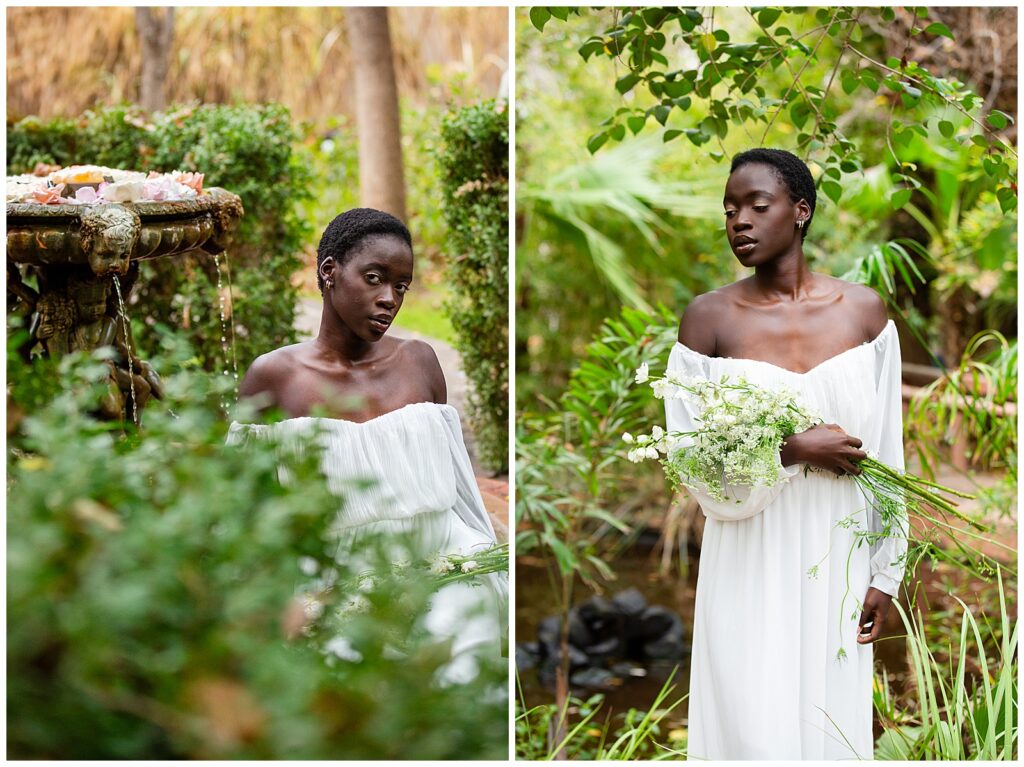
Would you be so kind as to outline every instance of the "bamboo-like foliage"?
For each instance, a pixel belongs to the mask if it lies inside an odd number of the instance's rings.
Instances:
[[[985,331],[972,338],[958,367],[925,388],[911,401],[908,415],[909,433],[922,463],[933,471],[941,458],[940,447],[956,439],[959,434],[966,434],[973,441],[972,462],[976,465],[1004,468],[1011,482],[1016,483],[1017,430],[1016,407],[1018,347],[1016,339],[1009,340],[996,331]]]
[[[1001,574],[998,579],[999,613],[996,629],[997,656],[991,658],[986,652],[982,630],[968,606],[957,598],[963,610],[956,667],[947,669],[938,662],[929,648],[921,616],[908,613],[898,602],[894,602],[906,629],[908,654],[916,698],[914,712],[899,711],[892,701],[887,682],[876,690],[876,704],[886,729],[876,745],[875,758],[883,760],[1015,760],[1017,756],[1017,666],[1018,623],[1008,612]],[[979,672],[973,683],[967,672],[968,657],[977,662]]]
[[[175,34],[168,78],[168,103],[207,102],[280,102],[300,119],[319,122],[330,116],[351,114],[353,94],[352,69],[345,34],[343,9],[335,7],[182,7],[175,10]],[[25,7],[8,9],[7,40],[8,114],[16,117],[76,115],[91,107],[136,100],[142,61],[132,7]],[[400,93],[419,107],[429,101],[462,103],[464,95],[496,96],[508,59],[507,12],[506,8],[392,8],[391,17],[396,73]]]

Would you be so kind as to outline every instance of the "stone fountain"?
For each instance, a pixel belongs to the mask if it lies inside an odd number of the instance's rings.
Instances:
[[[19,351],[27,359],[38,352],[55,358],[76,351],[112,346],[116,352],[110,363],[110,383],[99,409],[105,418],[138,420],[138,413],[149,397],[162,397],[161,381],[153,367],[139,357],[124,309],[139,275],[139,262],[148,259],[176,257],[196,251],[216,255],[228,249],[231,233],[244,211],[239,197],[220,188],[210,188],[188,199],[166,201],[98,202],[91,204],[41,204],[33,202],[7,202],[7,287],[8,313],[21,315],[30,336]]]

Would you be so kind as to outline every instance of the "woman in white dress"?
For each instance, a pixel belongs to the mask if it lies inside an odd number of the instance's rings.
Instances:
[[[337,216],[327,227],[318,246],[318,280],[324,299],[320,329],[314,340],[276,349],[256,359],[240,386],[240,396],[254,399],[263,410],[280,410],[289,418],[272,425],[232,424],[229,442],[271,434],[298,448],[315,437],[324,448],[321,466],[330,488],[345,498],[333,525],[339,540],[338,559],[351,566],[362,561],[361,544],[381,536],[403,542],[414,558],[430,559],[450,553],[467,554],[496,545],[495,533],[485,509],[463,441],[457,410],[447,404],[444,376],[432,347],[423,342],[385,336],[414,277],[410,232],[396,217],[371,209],[354,209]],[[425,627],[435,637],[452,640],[452,661],[442,670],[445,682],[467,681],[475,675],[479,656],[500,656],[507,609],[507,577],[494,573],[474,579],[483,583],[458,582],[443,587],[433,596]]]
[[[715,381],[726,375],[769,388],[787,387],[828,423],[788,438],[780,452],[778,481],[770,486],[736,491],[733,501],[723,503],[696,492],[706,518],[699,566],[691,666],[688,756],[693,759],[872,759],[872,644],[878,637],[903,575],[905,535],[879,536],[880,518],[850,477],[869,450],[891,466],[903,469],[900,358],[897,332],[873,290],[810,271],[801,248],[817,203],[813,178],[800,158],[782,150],[754,149],[734,157],[724,196],[727,238],[735,255],[754,275],[695,298],[683,314],[668,368]],[[666,400],[668,430],[690,431],[698,414],[681,400]]]

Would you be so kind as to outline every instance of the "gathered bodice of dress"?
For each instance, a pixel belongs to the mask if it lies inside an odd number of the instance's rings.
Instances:
[[[345,498],[334,525],[337,532],[350,531],[367,526],[412,519],[417,516],[453,512],[468,528],[494,541],[494,531],[484,507],[463,440],[458,411],[452,406],[426,402],[411,404],[364,422],[314,417],[291,418],[271,425],[232,423],[228,437],[228,443],[237,444],[252,438],[274,437],[286,450],[303,451],[315,440],[322,449],[321,467],[330,489]]]
[[[696,377],[717,381],[723,376],[742,378],[755,385],[770,389],[784,387],[794,392],[802,404],[820,415],[825,423],[836,423],[848,433],[861,439],[866,451],[877,452],[882,449],[883,427],[887,423],[875,405],[889,393],[886,388],[899,373],[898,335],[894,323],[890,320],[881,333],[874,339],[825,360],[806,372],[796,372],[765,361],[742,358],[710,357],[692,350],[680,343],[675,344],[670,356],[669,369],[682,370]]]

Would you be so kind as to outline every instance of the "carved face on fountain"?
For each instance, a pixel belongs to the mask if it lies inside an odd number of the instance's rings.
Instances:
[[[130,256],[140,236],[141,226],[139,218],[129,210],[119,205],[103,205],[82,215],[81,233],[83,250],[87,256],[90,267],[98,277],[113,273],[124,275],[128,271]]]

